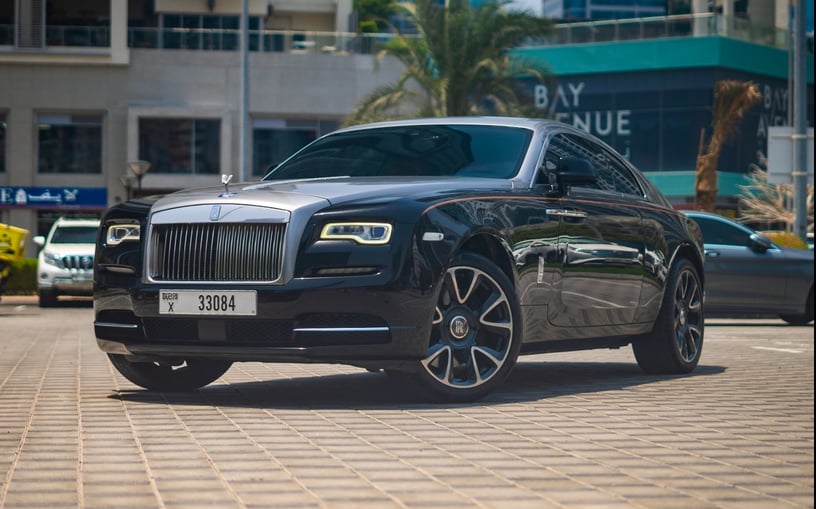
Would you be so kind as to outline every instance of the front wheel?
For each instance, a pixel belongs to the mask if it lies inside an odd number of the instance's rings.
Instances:
[[[507,276],[491,261],[479,255],[466,253],[459,256],[446,271],[435,307],[429,344],[425,357],[417,366],[416,375],[422,385],[437,399],[444,401],[472,401],[483,397],[499,385],[507,376],[515,364],[521,345],[520,311],[513,287]]]
[[[131,360],[126,356],[118,354],[108,354],[109,359],[115,368],[127,379],[133,383],[149,390],[167,392],[191,391],[204,386],[216,380],[228,370],[232,363],[228,361],[205,359],[188,359],[184,360],[174,359],[161,360],[152,362],[136,362]]]
[[[647,373],[677,374],[691,372],[698,364],[702,350],[704,333],[703,290],[698,272],[692,263],[685,259],[680,259],[672,268],[668,279],[660,312],[651,333],[638,338],[631,344],[638,364]]]
[[[38,301],[39,307],[44,308],[49,308],[57,306],[57,295],[56,290],[50,289],[40,289],[38,292]]]

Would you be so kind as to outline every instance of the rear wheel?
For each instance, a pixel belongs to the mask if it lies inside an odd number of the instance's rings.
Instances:
[[[632,346],[638,364],[645,372],[672,374],[691,372],[698,364],[702,350],[704,333],[703,290],[697,270],[691,262],[680,258],[671,270],[660,311],[652,332],[633,341]]]
[[[204,386],[216,380],[228,370],[232,363],[228,361],[205,359],[170,359],[151,362],[134,362],[124,355],[116,354],[108,354],[109,359],[115,368],[126,378],[133,383],[149,390],[167,392],[190,391]]]
[[[521,346],[520,314],[519,307],[512,285],[506,275],[491,261],[481,256],[466,253],[459,256],[446,272],[435,308],[429,345],[424,359],[417,365],[416,376],[422,385],[437,399],[444,401],[472,401],[484,396],[497,387],[507,376],[515,364]]]
[[[814,311],[813,290],[812,288],[805,303],[805,313],[798,315],[792,315],[786,314],[780,315],[780,318],[792,325],[806,325],[814,320]]]

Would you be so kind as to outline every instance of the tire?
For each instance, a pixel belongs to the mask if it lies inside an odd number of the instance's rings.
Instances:
[[[647,373],[658,374],[679,374],[691,372],[698,364],[702,350],[704,335],[704,323],[703,290],[698,272],[692,263],[685,259],[679,259],[676,264],[672,267],[658,317],[651,333],[637,338],[632,344],[635,357],[640,368]]]
[[[51,289],[40,289],[38,292],[39,307],[44,308],[51,308],[57,306],[57,294],[55,290]]]
[[[426,355],[416,368],[414,377],[434,400],[449,402],[466,402],[476,400],[486,395],[502,383],[515,365],[521,346],[521,329],[520,310],[513,286],[507,276],[491,261],[479,255],[464,253],[448,268],[443,280],[432,320],[432,327]]]
[[[109,359],[115,368],[129,381],[148,390],[166,392],[176,392],[191,391],[202,387],[216,380],[228,370],[232,363],[228,361],[205,359],[172,360],[153,362],[132,362],[126,356],[118,354],[108,354]]]
[[[813,290],[812,288],[806,301],[805,309],[805,313],[800,315],[790,315],[786,314],[780,315],[780,318],[792,325],[806,325],[814,320],[814,311]]]

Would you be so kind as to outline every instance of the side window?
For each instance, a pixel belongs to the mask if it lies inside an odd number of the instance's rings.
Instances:
[[[630,170],[625,164],[612,154],[609,154],[608,160],[608,178],[613,189],[618,192],[623,194],[630,195],[643,196],[643,192],[637,180]]]
[[[538,183],[551,184],[555,184],[555,171],[558,167],[559,161],[564,158],[581,158],[589,160],[596,164],[595,156],[598,154],[587,147],[580,138],[568,134],[560,133],[553,136],[549,142],[547,148],[540,170],[538,179]]]
[[[580,189],[592,189],[606,191],[614,191],[614,181],[609,176],[609,158],[601,146],[595,144],[590,141],[575,135],[562,133],[554,136],[549,143],[544,160],[545,167],[555,169],[560,159],[566,157],[579,158],[591,161],[599,177],[595,183],[585,183],[580,185]],[[554,176],[550,179],[554,183]]]
[[[703,236],[704,243],[741,246],[747,246],[749,235],[742,230],[713,219],[703,218],[695,218],[701,229]]]
[[[538,179],[538,183],[555,183],[554,171],[557,167],[560,159],[566,157],[575,157],[585,159],[591,162],[595,168],[599,179],[594,183],[581,184],[580,188],[620,193],[628,195],[642,196],[643,193],[637,180],[629,168],[612,153],[602,146],[583,138],[569,134],[557,134],[550,140],[543,162]]]

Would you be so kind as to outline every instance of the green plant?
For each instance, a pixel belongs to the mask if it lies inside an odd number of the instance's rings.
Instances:
[[[799,249],[808,249],[807,243],[802,238],[791,232],[785,231],[766,231],[761,233],[765,236],[781,247]]]
[[[529,101],[527,88],[519,85],[520,77],[545,82],[546,67],[533,60],[517,57],[511,58],[511,52],[522,44],[552,33],[552,21],[526,12],[505,8],[506,0],[486,0],[473,7],[468,0],[449,0],[443,3],[436,0],[415,0],[395,4],[407,25],[416,29],[416,34],[406,34],[394,27],[395,36],[382,45],[377,58],[393,57],[403,64],[404,71],[396,81],[377,88],[359,102],[344,122],[346,126],[381,120],[408,118],[476,115],[532,116],[541,114]]]
[[[2,288],[2,294],[15,294],[19,295],[28,294],[35,294],[37,291],[37,282],[36,278],[37,258],[23,258],[23,259],[12,262],[11,273],[8,280]]]

